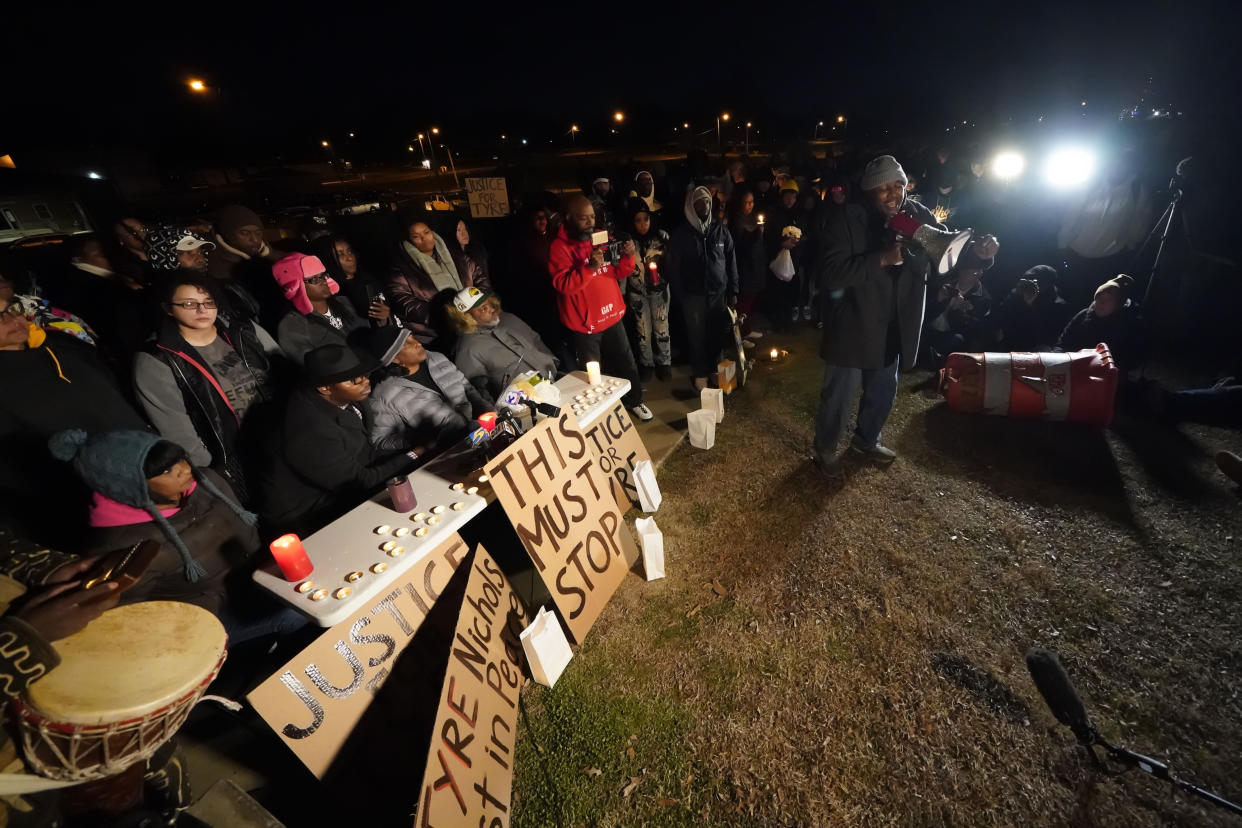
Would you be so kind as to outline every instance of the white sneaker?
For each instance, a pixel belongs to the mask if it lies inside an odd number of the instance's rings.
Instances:
[[[764,337],[764,333],[759,331],[751,331],[750,333],[746,334],[745,339],[754,340],[760,339]]]
[[[653,420],[654,416],[650,409],[644,404],[640,404],[631,408],[631,411],[639,420],[644,422]]]

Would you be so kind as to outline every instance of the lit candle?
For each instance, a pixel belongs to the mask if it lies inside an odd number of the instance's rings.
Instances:
[[[779,350],[776,348],[772,348],[770,352],[770,359],[775,362],[779,356]]]
[[[761,227],[765,224],[765,219],[764,214],[761,213],[757,215],[757,224]]]
[[[313,565],[306,552],[299,537],[295,534],[286,534],[273,541],[270,545],[270,549],[284,577],[289,581],[298,581],[309,575],[313,570]]]
[[[496,425],[497,419],[497,413],[493,411],[479,415],[477,419],[479,425],[489,433],[492,432]]]
[[[598,361],[587,361],[586,367],[589,385],[595,386],[600,384],[601,380],[600,365]]]

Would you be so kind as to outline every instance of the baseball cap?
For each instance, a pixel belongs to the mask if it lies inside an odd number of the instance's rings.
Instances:
[[[473,286],[464,288],[455,295],[453,301],[454,307],[459,311],[465,313],[481,304],[490,294]]]

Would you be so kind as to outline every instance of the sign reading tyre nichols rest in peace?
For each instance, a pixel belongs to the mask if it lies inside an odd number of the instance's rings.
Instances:
[[[524,681],[523,665],[524,657],[520,636],[528,621],[527,613],[508,580],[481,544],[474,553],[465,594],[458,617],[418,800],[415,827],[442,828],[449,826],[504,828],[510,824],[512,776],[518,714],[518,697]]]
[[[635,560],[638,553],[613,494],[610,477],[600,470],[596,456],[573,414],[562,412],[558,418],[544,419],[485,467],[494,491],[551,594],[574,640],[580,643],[623,578],[628,567],[627,560]]]

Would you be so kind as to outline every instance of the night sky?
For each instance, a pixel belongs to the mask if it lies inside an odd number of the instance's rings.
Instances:
[[[1112,114],[1135,98],[1152,75],[1158,96],[1191,113],[1234,107],[1238,55],[1234,3],[1158,3],[784,4],[758,1],[744,4],[585,3],[546,9],[535,3],[509,3],[501,13],[482,3],[276,4],[233,11],[221,6],[169,4],[151,9],[106,3],[52,17],[47,2],[4,12],[5,115],[0,118],[0,153],[39,147],[133,146],[156,152],[305,154],[322,136],[336,142],[355,130],[358,152],[384,155],[433,123],[462,144],[484,144],[504,132],[538,141],[563,140],[570,123],[580,123],[585,141],[608,130],[613,109],[624,109],[633,139],[647,139],[687,119],[706,130],[721,109],[779,133],[808,132],[814,121],[847,112],[858,129],[925,129],[962,118],[998,121],[1065,109],[1083,100]],[[205,79],[213,93],[195,97],[185,86],[191,76]]]

